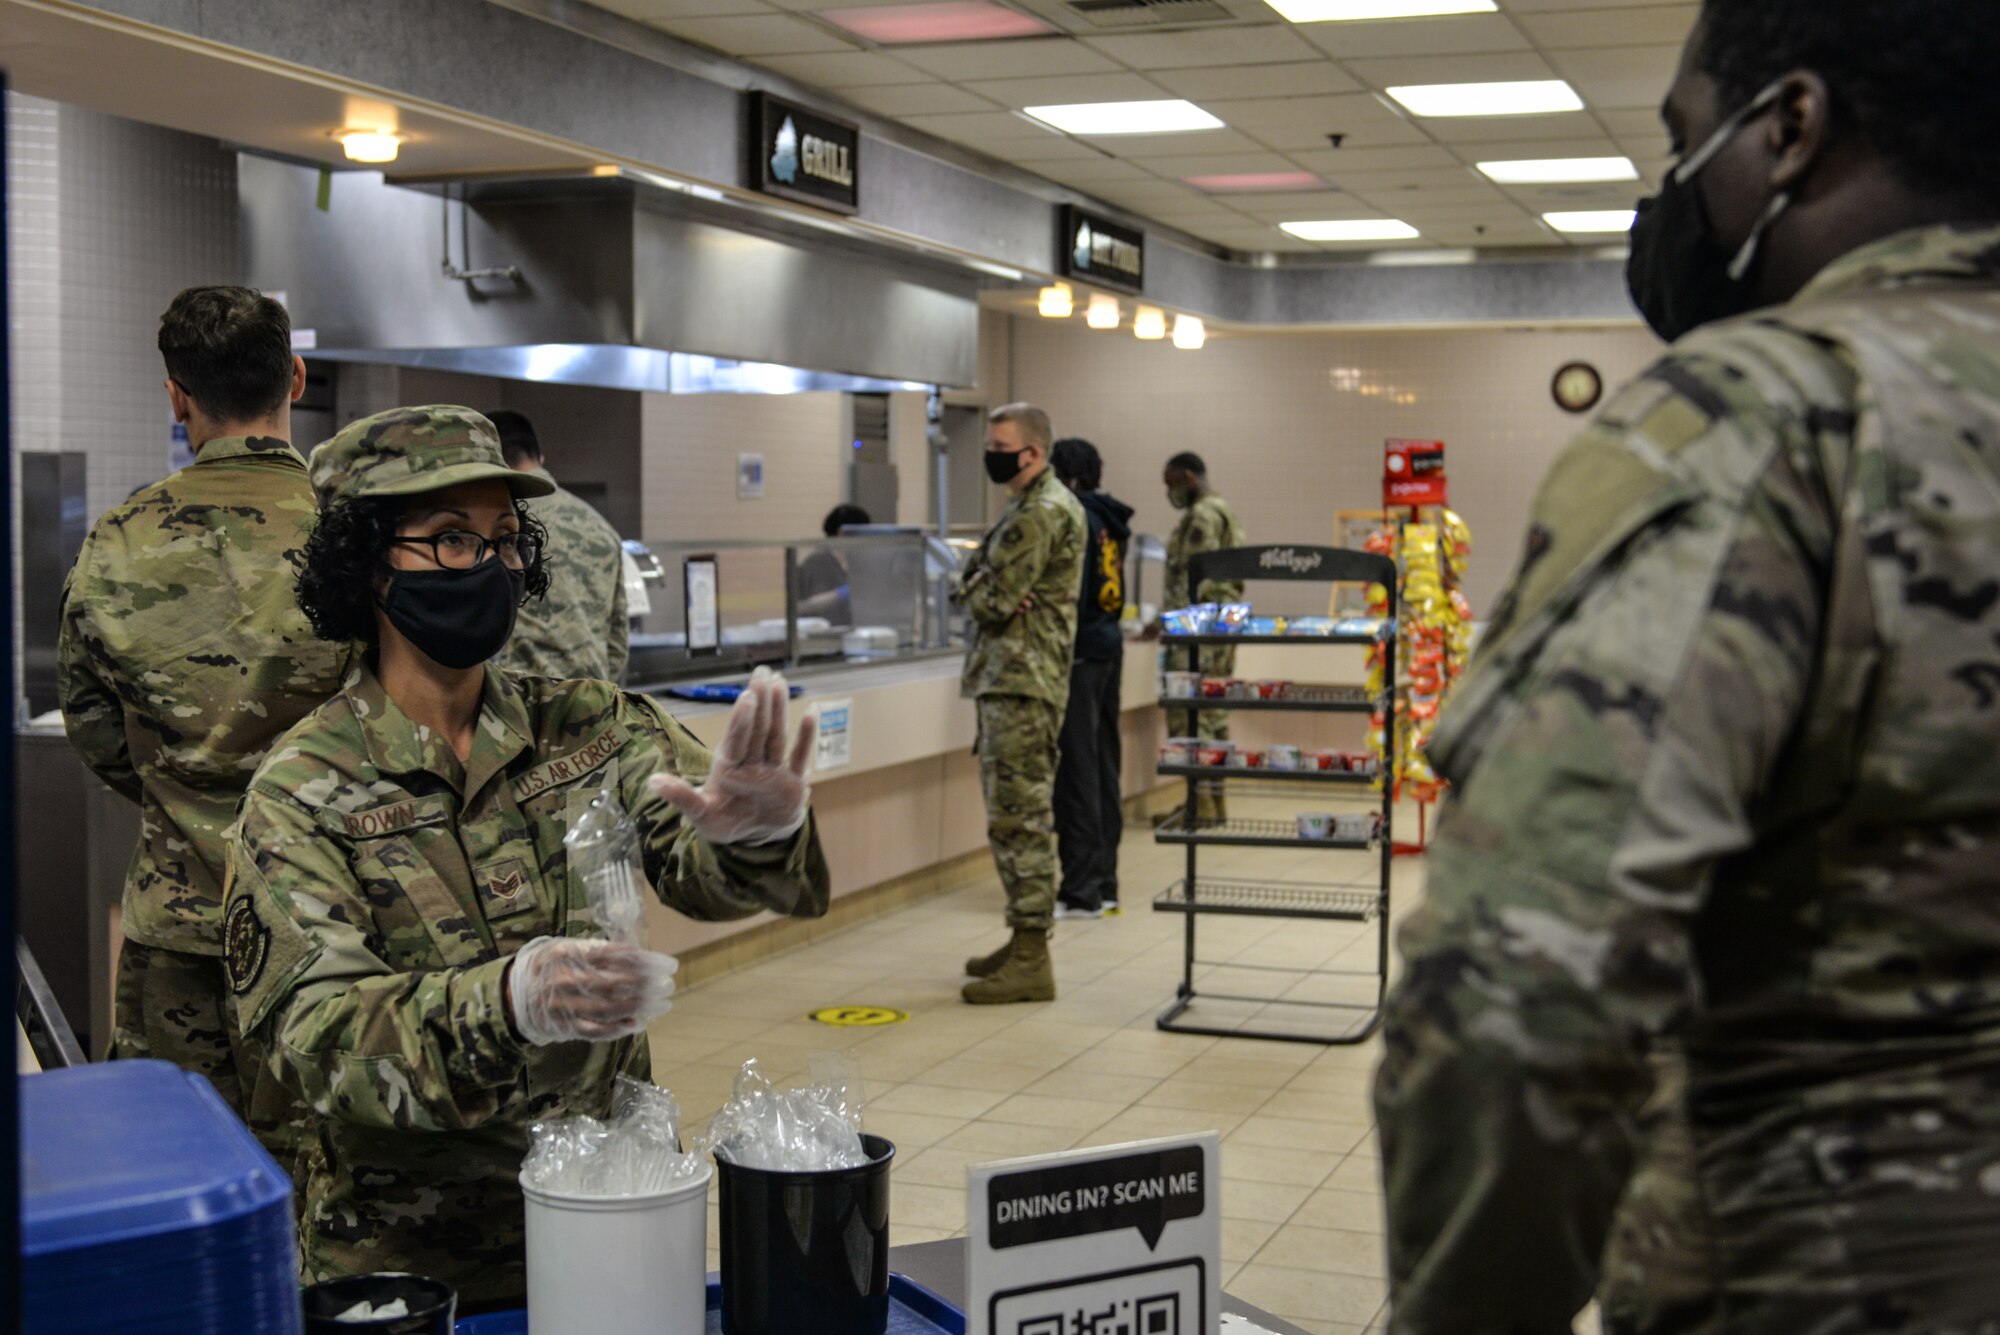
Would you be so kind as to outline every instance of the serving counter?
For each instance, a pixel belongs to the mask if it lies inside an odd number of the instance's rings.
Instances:
[[[808,711],[839,700],[849,702],[848,759],[838,767],[813,770],[813,804],[833,879],[834,904],[826,918],[812,921],[782,920],[766,915],[731,923],[695,923],[651,901],[648,906],[653,945],[681,956],[690,980],[720,972],[980,876],[991,868],[974,746],[974,704],[958,696],[962,653],[946,652],[895,660],[795,669],[787,677],[804,691],[790,706],[792,727]],[[1125,655],[1122,695],[1125,795],[1130,802],[1156,791],[1155,763],[1164,728],[1157,702],[1156,654],[1151,644],[1133,644]],[[664,685],[644,688],[711,748],[721,740],[728,706],[693,703],[668,696]],[[743,681],[740,673],[721,681]]]

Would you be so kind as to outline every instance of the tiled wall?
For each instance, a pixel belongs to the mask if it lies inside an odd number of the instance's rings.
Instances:
[[[20,451],[80,451],[87,454],[87,504],[90,518],[167,473],[171,419],[156,342],[159,315],[178,291],[193,284],[240,281],[235,154],[208,140],[10,92],[7,143],[13,442]],[[32,526],[39,517],[17,513],[18,523]]]
[[[1659,345],[1643,328],[1567,331],[1462,331],[1276,335],[1213,339],[1197,353],[1137,341],[1128,331],[1093,333],[1075,319],[1060,322],[1021,317],[1011,321],[1012,393],[1049,409],[1059,434],[1081,434],[1096,443],[1106,458],[1105,487],[1137,507],[1136,528],[1165,535],[1175,520],[1159,480],[1165,459],[1184,449],[1203,455],[1216,488],[1232,502],[1254,542],[1333,543],[1335,511],[1379,505],[1383,440],[1396,436],[1446,441],[1451,501],[1473,530],[1475,553],[1468,591],[1477,612],[1488,612],[1518,554],[1534,489],[1555,455],[1586,420],[1557,409],[1549,392],[1553,375],[1566,361],[1587,360],[1600,369],[1609,393],[1658,355]]]

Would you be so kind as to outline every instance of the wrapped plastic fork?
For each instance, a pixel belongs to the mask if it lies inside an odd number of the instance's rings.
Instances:
[[[645,883],[638,828],[619,801],[614,784],[606,783],[574,815],[564,841],[568,853],[571,876],[581,881],[595,921],[609,941],[645,946],[642,888]]]

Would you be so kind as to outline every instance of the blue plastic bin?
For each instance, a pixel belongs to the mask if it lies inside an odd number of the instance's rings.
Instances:
[[[300,1335],[302,1329],[290,1181],[204,1079],[155,1060],[76,1067],[20,1078],[22,1141],[22,1298],[26,1335],[147,1332],[151,1335]]]

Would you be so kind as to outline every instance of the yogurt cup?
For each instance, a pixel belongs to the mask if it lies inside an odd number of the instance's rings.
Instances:
[[[1297,746],[1286,744],[1275,744],[1266,748],[1264,754],[1264,767],[1273,770],[1297,770],[1300,766],[1300,750]]]
[[[1234,749],[1228,742],[1220,742],[1204,741],[1198,749],[1196,763],[1202,766],[1221,767],[1229,765]]]
[[[1179,699],[1194,698],[1200,694],[1201,674],[1193,672],[1168,672],[1165,676],[1165,693],[1168,698]]]
[[[1335,818],[1331,813],[1299,813],[1296,818],[1298,834],[1301,839],[1314,840],[1324,840],[1329,838],[1334,825]]]

